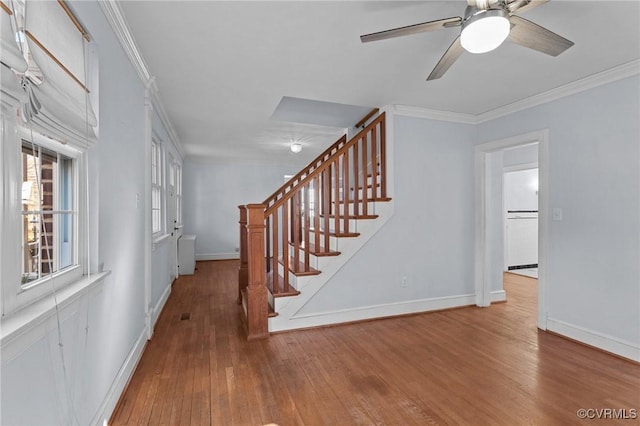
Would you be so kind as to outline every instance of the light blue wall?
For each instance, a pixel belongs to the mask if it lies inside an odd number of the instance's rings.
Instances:
[[[562,208],[564,220],[552,222],[548,234],[547,301],[549,321],[573,331],[591,343],[608,342],[637,351],[640,342],[640,77],[635,76],[474,126],[400,117],[395,117],[395,216],[300,310],[299,315],[354,309],[383,304],[443,296],[473,294],[474,204],[473,145],[503,139],[543,129],[549,129],[549,208]],[[489,160],[499,165],[495,169],[498,180],[505,160],[511,165],[535,159],[534,147],[516,158],[508,152]],[[492,292],[502,290],[502,253],[495,252],[497,269],[490,279]],[[488,237],[502,248],[503,229],[497,225]],[[496,216],[502,216],[501,198],[488,200],[496,209]],[[408,276],[408,287],[400,286],[401,276]]]
[[[395,214],[307,304],[299,313],[300,315],[421,299],[474,294],[473,268],[474,264],[474,156],[473,145],[475,130],[473,126],[446,122],[396,116],[394,120],[394,198]],[[401,287],[402,276],[407,276],[407,287]]]
[[[293,164],[285,165],[250,163],[239,161],[210,161],[188,158],[185,162],[183,184],[184,190],[184,234],[196,234],[196,255],[197,259],[232,258],[238,255],[236,249],[239,245],[239,205],[254,203],[260,203],[284,183],[284,176],[295,174],[302,168],[303,164]]]
[[[479,125],[478,143],[505,138],[542,129],[549,129],[549,208],[562,208],[564,220],[551,222],[549,231],[547,276],[548,318],[637,346],[640,342],[640,77],[634,76]]]

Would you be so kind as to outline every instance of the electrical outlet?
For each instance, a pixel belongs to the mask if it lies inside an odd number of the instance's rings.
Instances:
[[[401,286],[403,287],[407,287],[408,283],[408,278],[405,276],[404,275],[401,279]]]
[[[555,221],[562,221],[563,219],[563,213],[562,208],[553,208],[552,211],[552,220]]]

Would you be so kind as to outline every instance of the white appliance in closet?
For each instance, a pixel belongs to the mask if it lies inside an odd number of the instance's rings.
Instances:
[[[506,249],[507,255],[507,266],[511,268],[513,267],[538,264],[538,212],[530,211],[509,211],[507,214],[507,245]]]

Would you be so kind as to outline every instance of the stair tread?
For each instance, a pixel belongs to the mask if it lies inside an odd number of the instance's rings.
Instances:
[[[266,282],[266,286],[274,297],[282,297],[295,296],[301,293],[290,285],[289,286],[289,290],[285,292],[284,285],[284,278],[278,274],[276,274],[272,271],[267,273]],[[278,292],[274,292],[274,275],[276,276],[276,284]]]
[[[298,262],[297,266],[293,267],[295,263],[295,259],[291,256],[289,259],[289,270],[296,276],[304,276],[317,275],[321,273],[321,271],[315,269],[310,267],[306,271],[303,260]],[[279,263],[284,265],[283,258],[279,256]]]
[[[317,249],[314,243],[309,243],[309,253],[313,255],[318,257],[331,256],[337,256],[341,254],[340,252],[336,251],[329,250],[327,251],[324,247],[320,246]],[[305,243],[303,241],[300,245],[300,249],[305,247]],[[289,241],[290,246],[294,247],[294,244],[290,242]]]
[[[360,236],[360,233],[354,232],[349,232],[347,233],[343,232],[335,233],[335,231],[330,231],[328,235],[333,236],[337,238],[347,238],[356,237]],[[326,232],[320,228],[319,233],[323,234]],[[310,232],[315,232],[314,228],[310,228]]]

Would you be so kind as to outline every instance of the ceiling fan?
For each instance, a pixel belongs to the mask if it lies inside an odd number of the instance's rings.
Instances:
[[[467,0],[468,5],[463,17],[454,17],[401,27],[360,36],[362,43],[438,30],[443,28],[462,27],[460,33],[439,61],[426,81],[440,79],[465,50],[474,53],[485,53],[498,47],[506,38],[519,45],[553,56],[559,55],[575,43],[551,31],[515,14],[526,11],[548,2],[550,0]]]

